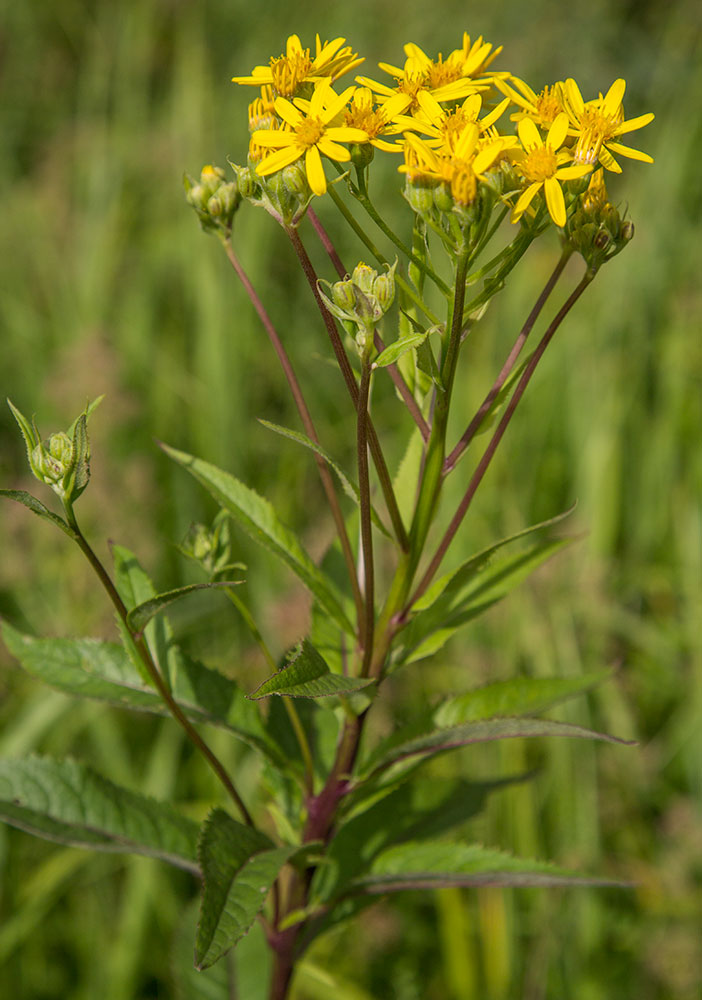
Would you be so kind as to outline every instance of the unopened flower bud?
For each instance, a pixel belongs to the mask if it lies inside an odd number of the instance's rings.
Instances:
[[[421,216],[427,215],[431,213],[434,206],[433,185],[425,183],[421,179],[413,180],[408,179],[404,191],[404,196],[410,205],[414,212]]]
[[[622,225],[620,229],[619,238],[624,243],[628,242],[633,238],[635,231],[635,226],[630,220],[626,220]]]
[[[357,168],[362,169],[369,165],[373,160],[375,152],[374,148],[370,142],[365,143],[353,143],[350,147],[350,155],[351,161]]]
[[[334,283],[331,287],[332,299],[335,305],[348,312],[352,311],[355,305],[355,298],[353,282],[347,279]]]
[[[593,246],[599,250],[604,250],[608,248],[612,241],[609,233],[605,229],[601,229],[597,233],[593,241]]]
[[[440,212],[451,212],[454,206],[454,200],[451,193],[451,189],[449,185],[445,183],[441,183],[433,190],[433,200],[436,207]]]

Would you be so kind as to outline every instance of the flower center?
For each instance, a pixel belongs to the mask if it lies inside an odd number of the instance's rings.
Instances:
[[[311,69],[312,65],[309,48],[298,52],[291,56],[281,56],[277,58],[271,58],[270,65],[274,88],[279,96],[290,97],[295,94],[300,84],[305,80]]]
[[[558,164],[556,154],[548,145],[532,147],[527,153],[526,157],[520,161],[518,167],[524,178],[531,183],[544,181],[555,175]]]
[[[550,125],[561,111],[563,111],[563,107],[555,86],[546,86],[536,98],[535,107],[538,115],[542,123]]]
[[[608,115],[596,108],[586,108],[581,115],[579,124],[581,133],[574,151],[574,163],[594,164],[597,160],[603,143],[614,137],[618,125],[621,120],[621,115]]]
[[[306,118],[295,129],[299,142],[306,147],[310,147],[316,145],[323,136],[325,129],[323,122],[317,118]]]
[[[451,56],[444,62],[443,57],[440,53],[438,58],[430,64],[426,71],[427,77],[427,82],[430,89],[437,89],[462,78],[461,65],[459,61]]]
[[[375,138],[381,134],[386,125],[382,111],[360,106],[352,106],[345,114],[345,118],[344,123],[346,127],[357,128],[366,132],[370,138]]]

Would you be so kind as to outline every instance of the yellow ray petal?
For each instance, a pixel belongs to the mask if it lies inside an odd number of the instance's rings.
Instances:
[[[554,176],[546,179],[544,183],[545,194],[547,206],[552,219],[557,226],[561,227],[565,226],[566,220],[566,211],[563,193],[560,185]]]

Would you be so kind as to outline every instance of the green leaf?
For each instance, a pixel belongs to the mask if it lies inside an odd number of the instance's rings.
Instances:
[[[432,654],[442,647],[456,631],[501,600],[555,553],[571,543],[572,539],[566,538],[538,541],[523,551],[497,559],[491,558],[504,545],[536,530],[554,523],[566,514],[534,526],[494,544],[436,582],[416,603],[411,621],[401,634],[395,657],[394,666],[414,662]]]
[[[388,767],[398,761],[417,756],[426,757],[475,743],[512,738],[529,738],[545,736],[555,736],[592,739],[632,746],[635,741],[625,740],[575,725],[559,722],[530,718],[501,718],[474,722],[438,729],[418,735],[414,733],[409,736],[401,731],[396,733],[378,747],[364,764],[363,773],[367,775]]]
[[[404,354],[412,349],[421,345],[427,337],[429,331],[422,333],[413,333],[401,338],[384,349],[378,356],[373,363],[372,368],[378,368],[385,367],[394,363]]]
[[[18,760],[0,760],[0,820],[37,836],[71,846],[103,851],[137,853],[155,857],[192,872],[197,873],[196,852],[198,825],[177,813],[171,806],[113,784],[88,767],[72,760],[58,761],[46,758],[32,757]]]
[[[29,464],[32,465],[32,453],[34,449],[40,442],[40,438],[36,426],[28,421],[21,412],[17,409],[8,397],[7,402],[15,418],[20,429],[25,442]]]
[[[211,966],[247,933],[263,906],[268,892],[284,864],[301,852],[300,848],[292,846],[275,847],[269,839],[259,831],[236,822],[223,810],[215,808],[203,825],[199,842],[198,850],[204,885],[195,953],[196,966],[201,969]]]
[[[26,491],[12,490],[1,489],[0,496],[4,497],[17,502],[23,505],[40,517],[48,521],[60,529],[67,535],[74,540],[78,538],[77,534],[65,520],[47,508],[42,502]]]
[[[284,667],[261,684],[249,697],[255,700],[275,694],[294,697],[317,698],[354,692],[369,686],[374,683],[373,679],[346,676],[331,673],[325,661],[309,640],[305,639],[295,649]]]
[[[477,886],[543,887],[560,886],[627,886],[622,881],[586,876],[548,862],[519,858],[499,850],[475,844],[434,842],[430,843],[407,843],[382,852],[375,860],[369,873],[353,880],[349,890],[375,894],[381,894],[412,889],[431,889],[454,886],[472,887]]]
[[[144,681],[121,645],[90,639],[39,639],[24,635],[6,623],[2,623],[2,634],[7,647],[29,673],[53,687],[70,694],[102,700],[123,708],[150,712],[166,716],[170,713],[159,695],[150,684]],[[286,761],[267,735],[257,707],[251,704],[237,685],[220,673],[184,657],[173,688],[173,697],[193,722],[208,722],[227,729],[279,767],[285,767]]]
[[[339,893],[340,887],[368,869],[374,857],[390,845],[441,835],[481,813],[489,793],[529,776],[521,775],[515,778],[478,782],[438,777],[416,778],[390,790],[388,794],[342,824],[333,838],[325,855],[325,864],[318,869],[312,888],[312,905],[325,902]]]
[[[259,423],[278,434],[301,444],[321,456],[336,474],[345,493],[356,505],[360,506],[360,496],[358,488],[346,475],[340,467],[325,449],[302,433],[271,422],[258,417]],[[375,509],[371,506],[371,516],[374,524],[385,536],[390,537],[390,533],[384,525]]]
[[[315,564],[303,548],[294,533],[280,521],[271,504],[233,476],[211,464],[165,445],[161,445],[166,453],[190,472],[233,517],[250,536],[287,564],[340,626],[351,635],[355,631],[342,607],[342,598],[333,584]]]
[[[134,633],[140,633],[152,618],[169,605],[183,597],[202,589],[231,587],[242,583],[244,581],[216,581],[186,585],[157,595],[132,608],[127,617],[128,626]]]
[[[434,714],[434,721],[437,726],[446,727],[498,716],[512,716],[539,713],[566,699],[578,696],[611,676],[609,669],[577,677],[517,677],[487,685],[446,700],[438,708]]]

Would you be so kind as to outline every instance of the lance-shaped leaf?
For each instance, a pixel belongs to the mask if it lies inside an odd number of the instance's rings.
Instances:
[[[316,566],[295,535],[278,517],[270,503],[230,474],[211,464],[165,445],[161,445],[166,453],[190,472],[232,516],[249,535],[287,564],[306,586],[322,606],[348,634],[353,634],[354,630],[342,606],[342,599],[331,580]]]
[[[131,609],[127,617],[128,626],[135,633],[141,632],[149,622],[154,617],[172,603],[196,591],[205,589],[230,587],[238,585],[244,581],[217,581],[202,583],[190,584],[156,595]]]
[[[182,816],[169,805],[118,786],[86,766],[71,760],[57,761],[47,758],[31,757],[27,759],[0,760],[0,820],[37,836],[71,846],[114,852],[137,853],[155,857],[196,873],[198,825]]]
[[[197,967],[203,969],[210,966],[235,945],[238,940],[247,933],[263,906],[267,895],[281,868],[296,855],[309,852],[309,846],[302,848],[291,846],[277,847],[261,832],[236,822],[223,810],[215,808],[203,825],[198,847],[204,885],[195,953]]]
[[[511,738],[530,738],[548,736],[591,739],[631,746],[636,741],[629,741],[567,723],[531,718],[497,718],[438,729],[418,735],[414,733],[408,737],[401,731],[395,734],[379,746],[365,763],[362,773],[371,774],[384,769],[399,761],[414,757],[427,757],[471,744]]]
[[[339,888],[369,868],[374,857],[389,846],[407,841],[424,840],[444,834],[480,813],[489,793],[526,778],[528,774],[498,780],[479,782],[437,777],[414,779],[390,790],[388,794],[342,824],[333,838],[325,855],[325,864],[318,869],[312,887],[312,903],[322,903],[339,894]]]
[[[418,604],[420,610],[401,634],[397,659],[398,663],[410,663],[434,653],[459,629],[501,600],[555,553],[572,541],[567,538],[537,542],[522,552],[491,561],[492,552],[507,541],[499,543],[485,554],[474,557],[447,578],[442,579]],[[435,591],[442,588],[438,597]],[[425,606],[431,598],[431,606]]]
[[[564,886],[614,886],[625,887],[627,883],[617,880],[583,875],[548,862],[519,858],[502,851],[473,844],[433,842],[429,843],[409,843],[390,848],[377,856],[369,873],[361,875],[350,883],[348,892],[380,894],[412,889],[431,889],[455,886],[469,887],[476,886],[533,887]]]
[[[517,677],[489,684],[444,701],[434,713],[434,721],[438,727],[447,727],[498,716],[513,716],[539,713],[567,699],[580,695],[611,676],[609,669],[576,677]]]
[[[278,434],[301,444],[319,455],[335,472],[346,495],[360,507],[360,494],[357,486],[349,479],[341,468],[325,449],[305,435],[292,429],[276,424],[259,417],[259,423]],[[373,506],[371,506],[371,518],[378,529],[385,535],[391,537],[389,533]]]
[[[46,520],[61,530],[67,535],[75,541],[78,536],[72,527],[62,518],[50,510],[40,501],[31,494],[25,491],[15,490],[6,490],[0,490],[0,496],[13,500],[23,505],[41,518]]]
[[[375,682],[371,679],[348,676],[331,673],[326,661],[306,638],[295,649],[283,668],[260,685],[249,697],[255,700],[272,695],[309,698],[318,698],[351,693],[370,686]]]
[[[2,623],[2,634],[7,647],[29,673],[53,687],[70,694],[102,700],[123,708],[168,715],[168,709],[155,689],[142,678],[122,646],[93,639],[39,639],[22,634],[6,623]],[[216,671],[183,657],[172,691],[174,698],[192,721],[207,722],[226,728],[277,766],[285,766],[285,760],[268,736],[256,706],[252,705],[235,683]]]

